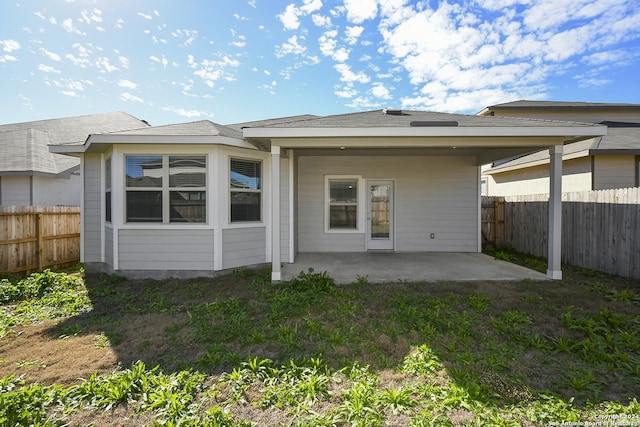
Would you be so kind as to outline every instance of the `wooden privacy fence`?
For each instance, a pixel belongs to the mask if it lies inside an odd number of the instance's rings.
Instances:
[[[634,188],[567,193],[563,193],[562,224],[562,259],[563,263],[627,277],[640,278],[640,188]],[[518,251],[540,257],[547,258],[548,202],[548,195],[542,195],[495,197],[483,197],[483,206],[498,201],[504,203],[504,213],[503,238],[499,244],[512,247]]]
[[[78,207],[27,207],[0,207],[0,272],[8,272],[13,273],[34,270],[40,270],[49,266],[58,266],[80,261],[80,211]]]

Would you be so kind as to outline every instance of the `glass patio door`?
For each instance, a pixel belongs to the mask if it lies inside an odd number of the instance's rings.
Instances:
[[[393,181],[385,180],[367,181],[367,249],[372,250],[394,250],[393,192],[394,189]]]

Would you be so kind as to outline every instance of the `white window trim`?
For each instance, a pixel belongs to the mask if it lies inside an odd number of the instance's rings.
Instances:
[[[227,228],[243,228],[260,226],[265,224],[265,182],[264,178],[265,174],[265,161],[262,159],[246,157],[244,156],[228,155],[227,158],[227,220]],[[231,164],[232,160],[236,160],[252,162],[258,162],[260,165],[260,190],[232,189],[231,184]],[[231,207],[232,193],[235,192],[241,192],[260,193],[260,220],[256,221],[232,221]]]
[[[121,228],[136,228],[145,229],[174,227],[185,228],[193,228],[197,229],[208,227],[209,223],[209,211],[211,208],[210,193],[210,189],[208,185],[208,175],[211,173],[209,164],[210,160],[208,153],[154,152],[152,153],[123,153],[122,156],[123,191],[122,195],[123,201],[123,215]],[[201,156],[205,157],[206,164],[205,169],[205,187],[199,187],[189,188],[188,191],[205,191],[206,195],[205,208],[205,221],[194,223],[170,222],[170,193],[173,189],[169,185],[169,157],[189,156]],[[163,199],[162,214],[162,222],[127,222],[127,202],[126,197],[128,191],[161,191]],[[162,173],[163,183],[162,187],[127,187],[126,166],[127,157],[140,157],[155,156],[162,158]],[[112,221],[113,219],[113,189],[112,191]],[[112,177],[113,175],[113,161],[112,163]]]
[[[365,202],[364,180],[361,175],[325,175],[324,190],[324,232],[327,234],[362,234],[365,230],[365,218],[364,211]],[[330,195],[330,189],[329,182],[333,180],[342,180],[344,179],[351,179],[357,181],[357,223],[355,229],[330,229],[329,225]]]

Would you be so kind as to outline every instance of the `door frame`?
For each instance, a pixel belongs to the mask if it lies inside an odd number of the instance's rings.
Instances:
[[[366,216],[365,249],[374,251],[379,250],[394,251],[396,246],[395,241],[395,179],[367,179],[365,184],[366,200],[366,204],[365,208]],[[386,184],[390,185],[390,197],[389,204],[390,208],[389,231],[389,239],[373,239],[371,235],[371,185],[384,185]]]

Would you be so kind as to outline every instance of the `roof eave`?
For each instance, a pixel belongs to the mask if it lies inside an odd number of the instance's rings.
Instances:
[[[49,146],[50,152],[64,154],[79,154],[89,152],[105,152],[112,144],[143,144],[166,145],[176,144],[213,145],[224,145],[255,150],[259,150],[254,145],[242,138],[231,137],[215,135],[157,135],[95,134],[89,136],[83,145],[71,145]]]

